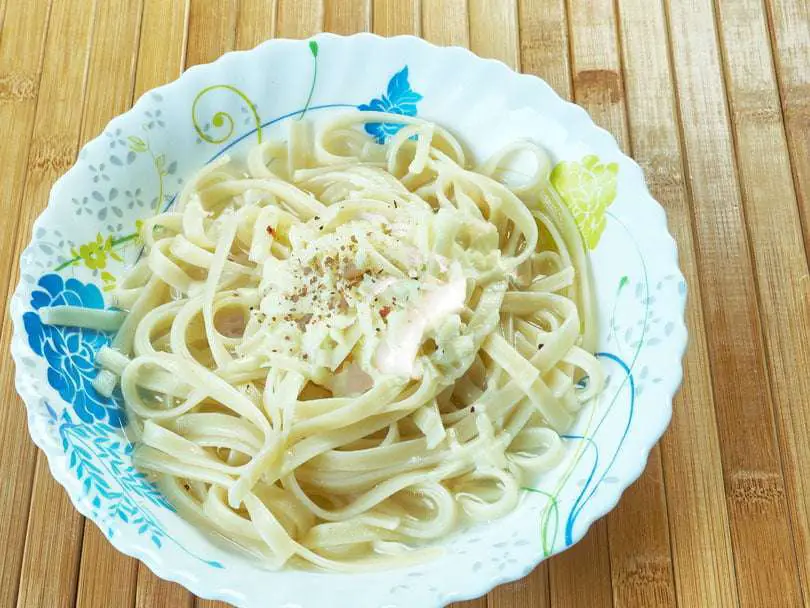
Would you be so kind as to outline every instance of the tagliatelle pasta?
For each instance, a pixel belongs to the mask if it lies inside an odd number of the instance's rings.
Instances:
[[[522,484],[559,463],[563,452],[560,435],[570,427],[582,405],[600,392],[604,376],[594,355],[596,327],[587,256],[573,219],[548,181],[549,158],[536,143],[517,141],[472,170],[458,141],[440,126],[415,118],[369,111],[337,115],[316,128],[304,121],[293,121],[287,141],[256,145],[243,166],[221,156],[190,179],[172,209],[145,221],[142,235],[147,250],[114,295],[127,314],[66,308],[44,310],[43,321],[118,330],[112,346],[99,352],[97,390],[109,394],[119,382],[126,406],[136,465],[153,476],[179,513],[255,554],[271,568],[295,562],[341,571],[393,566],[431,557],[424,543],[445,536],[462,523],[498,518],[516,507]],[[384,145],[375,144],[360,128],[366,122],[398,123],[403,127]],[[536,169],[517,183],[503,178],[514,155],[529,155]]]

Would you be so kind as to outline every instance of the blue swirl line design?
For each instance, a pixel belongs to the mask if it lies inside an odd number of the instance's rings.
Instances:
[[[593,448],[594,456],[594,461],[585,483],[580,493],[577,497],[566,521],[565,536],[565,545],[569,546],[573,544],[572,531],[575,519],[579,512],[577,508],[595,475],[598,468],[599,458],[599,450],[592,438],[580,435],[563,435],[561,438],[571,440],[581,440],[586,442],[588,446]]]
[[[608,352],[597,352],[595,356],[610,360],[617,364],[623,371],[625,375],[625,381],[629,382],[630,396],[628,417],[621,437],[615,451],[603,472],[591,489],[590,487],[597,468],[599,459],[598,449],[592,437],[576,436],[563,436],[567,439],[578,439],[586,441],[594,448],[595,456],[593,467],[568,516],[565,528],[565,543],[568,547],[573,544],[573,527],[582,510],[594,495],[598,488],[604,480],[614,464],[630,429],[634,415],[636,391],[635,382],[631,369],[620,357]],[[622,389],[624,383],[621,384],[618,390]],[[585,496],[589,489],[591,491]]]

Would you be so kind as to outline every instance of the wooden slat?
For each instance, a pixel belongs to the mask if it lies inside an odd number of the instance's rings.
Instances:
[[[186,68],[196,65],[214,61],[225,52],[233,49],[236,37],[237,11],[237,0],[191,0],[188,13],[188,36],[185,65]]]
[[[6,179],[0,180],[0,213],[7,218],[17,218],[23,200],[24,186],[28,170],[28,148],[32,139],[42,68],[50,4],[43,2],[31,7],[18,2],[3,8],[3,27],[5,32],[26,31],[28,36],[0,35],[0,123],[4,125],[6,140],[0,150],[0,162],[8,171]],[[24,545],[36,451],[27,434],[24,407],[16,395],[12,395],[13,369],[9,356],[5,353],[0,373],[6,409],[0,424],[0,531],[7,548],[0,553],[0,605],[13,605],[16,597]],[[15,233],[20,229],[17,221],[0,222],[0,259],[5,261],[0,267],[0,310],[3,320],[2,348],[8,353],[10,323],[6,313],[7,293],[12,287],[11,278],[17,269]],[[51,80],[45,86],[53,86]]]
[[[810,42],[810,5],[806,2],[787,2],[775,0],[768,0],[766,3],[770,41],[773,51],[781,105],[791,164],[794,187],[802,220],[806,253],[810,249],[810,138],[806,137],[810,129]],[[810,577],[807,560],[798,559],[805,601],[810,601]],[[798,552],[806,556],[808,552],[806,525],[802,525],[797,536]],[[803,506],[800,501],[795,510],[803,508],[806,515],[810,510],[807,502],[808,490],[805,486],[801,491],[805,499]],[[806,297],[802,300],[805,307],[799,318],[807,319],[810,314],[810,298]],[[807,281],[803,281],[806,295],[810,294]],[[789,433],[783,433],[784,443],[788,442]],[[801,455],[807,457],[808,449],[804,447]]]
[[[81,553],[81,560],[76,598],[76,606],[80,608],[99,606],[107,608],[131,608],[135,602],[138,577],[138,561],[117,551],[94,523],[85,519]]]
[[[519,51],[519,36],[517,10],[516,2],[512,0],[469,0],[470,22],[470,48],[477,54],[483,57],[498,59],[514,69],[519,69],[520,62]]]
[[[7,7],[7,0],[0,0],[0,32],[4,26],[5,22],[5,18]]]
[[[371,0],[324,0],[324,12],[323,31],[347,35],[358,32],[371,31]]]
[[[675,596],[660,453],[657,448],[652,450],[645,473],[623,496],[619,507],[607,517],[612,585],[615,604],[623,606],[674,606]],[[612,133],[623,151],[628,152],[624,75],[622,69],[616,18],[613,0],[569,0],[569,28],[571,35],[574,99],[590,113],[596,123]]]
[[[676,607],[676,598],[668,523],[666,496],[664,486],[660,451],[657,446],[651,451],[645,471],[639,480],[623,493],[619,507],[610,513],[607,518],[609,538],[609,547],[614,605],[640,607],[648,606],[665,607]]]
[[[424,37],[428,42],[439,45],[455,44],[469,48],[469,15],[467,9],[466,0],[427,0],[423,3],[421,23]]]
[[[705,332],[692,231],[692,216],[685,184],[668,52],[665,18],[661,0],[620,0],[618,7],[623,51],[623,60],[631,152],[642,167],[653,194],[667,211],[670,228],[679,246],[680,265],[690,289],[686,314],[691,341],[684,360],[685,384],[674,401],[672,422],[662,441],[662,455],[677,595],[680,606],[729,606],[737,603],[726,506],[723,496],[722,468],[713,403]]]
[[[423,0],[421,10],[421,21],[422,37],[432,43],[445,46],[452,45],[469,47],[469,23],[467,5],[467,0]]]
[[[180,585],[158,578],[147,568],[141,563],[138,574],[137,596],[134,608],[152,608],[164,606],[174,608],[191,608],[194,604],[194,596]]]
[[[199,598],[196,598],[195,608],[230,608],[230,604],[224,602]]]
[[[93,31],[92,50],[88,66],[87,91],[85,100],[81,134],[81,145],[98,136],[110,120],[128,109],[132,101],[141,25],[142,1],[124,0],[106,0],[98,3],[96,7]]]
[[[774,61],[776,68],[789,150],[792,162],[792,172],[800,210],[803,220],[805,248],[810,251],[810,138],[806,137],[810,129],[810,53],[810,3],[801,1],[767,0],[770,42],[775,54]],[[803,574],[807,588],[806,574]]]
[[[781,598],[785,605],[799,605],[800,593],[780,459],[775,435],[773,406],[764,359],[764,348],[751,257],[742,210],[714,22],[713,10],[708,0],[694,1],[689,8],[678,2],[668,2],[670,33],[689,179],[694,206],[699,273],[708,334],[711,365],[740,602],[744,606],[762,606],[764,598]],[[764,568],[762,564],[780,564],[773,568]]]
[[[239,2],[236,18],[236,39],[235,48],[240,50],[253,48],[264,41],[274,37],[276,28],[277,0],[262,1],[248,0]]]
[[[5,217],[18,215],[27,165],[25,161],[30,143],[42,67],[44,43],[50,9],[50,2],[39,3],[34,10],[28,10],[15,1],[7,12],[4,7],[3,14],[3,32],[28,31],[31,36],[17,36],[3,35],[0,39],[0,120],[4,126],[6,140],[0,152],[0,159],[11,171],[0,184],[0,207]],[[3,223],[0,239],[0,258],[4,261],[0,268],[0,288],[4,296],[9,286],[9,274],[15,262],[13,258],[14,236],[17,227],[11,223]],[[1,297],[0,302],[0,312],[5,312],[7,298]]]
[[[185,60],[188,29],[188,17],[189,5],[188,0],[180,0],[168,3],[163,0],[145,0],[144,4],[141,31],[141,47],[138,53],[134,98],[136,99],[152,88],[165,84],[177,78],[183,70]],[[160,31],[160,35],[153,34]]]
[[[321,31],[323,23],[322,4],[321,0],[278,0],[277,29],[277,37],[303,39],[311,36]]]
[[[610,564],[607,546],[607,527],[604,519],[595,522],[584,538],[571,548],[549,560],[549,578],[551,605],[557,608],[577,608],[584,606],[599,608],[612,606]]]
[[[372,11],[373,32],[383,36],[391,36],[407,34],[414,35],[420,35],[420,5],[419,0],[373,0]]]
[[[76,592],[83,528],[83,519],[70,502],[62,488],[52,479],[44,456],[38,454],[35,471],[30,513],[26,532],[25,547],[20,575],[17,606],[41,606],[68,607],[73,605]],[[54,520],[59,521],[59,525],[54,525]]]
[[[552,608],[548,582],[548,570],[547,563],[543,562],[533,571],[525,577],[514,582],[497,587],[487,595],[487,604],[481,604],[481,608],[533,608]]]
[[[521,69],[524,73],[534,74],[542,78],[563,98],[571,100],[572,92],[571,71],[569,57],[569,40],[567,19],[564,0],[519,0],[519,29]]]
[[[574,100],[589,112],[595,123],[608,130],[616,139],[623,151],[627,150],[627,129],[624,106],[624,85],[616,29],[616,21],[611,0],[569,0],[569,23]]]
[[[808,276],[808,269],[772,57],[770,50],[767,19],[761,2],[750,0],[724,1],[718,3],[718,20],[747,227],[752,249],[775,412],[797,563],[805,601],[810,595],[810,484],[806,476],[810,466],[810,409],[794,405],[807,401],[810,391],[810,378],[806,373],[810,355],[810,318],[804,297],[804,286],[795,278]],[[746,40],[748,48],[742,49],[738,40]]]
[[[26,556],[31,555],[33,560],[24,562],[20,580],[19,602],[23,604],[40,601],[45,605],[68,605],[75,593],[82,539],[82,520],[58,484],[50,478],[44,458],[40,456],[38,460],[26,548]],[[96,11],[93,43],[95,48],[88,67],[88,85],[81,137],[82,141],[94,136],[109,119],[121,112],[130,101],[133,82],[126,74],[132,74],[140,22],[140,3],[134,3],[124,7],[102,6]],[[124,50],[120,61],[104,61],[112,46]],[[81,66],[82,74],[77,71],[72,76],[83,81],[84,62]],[[55,516],[62,524],[58,527],[50,526]],[[40,582],[44,578],[49,578],[49,584],[43,587]],[[102,66],[110,67],[112,71],[105,73]],[[115,80],[107,74],[116,74]]]
[[[70,2],[53,2],[39,93],[22,199],[26,201],[17,214],[20,219],[12,257],[15,262],[30,237],[30,226],[34,218],[45,206],[51,184],[74,161],[81,123],[81,109],[87,83],[87,61],[92,32],[93,7],[77,12]],[[14,554],[24,550],[18,579],[10,580],[10,589],[2,589],[8,605],[14,605],[13,592],[17,590],[17,605],[69,606],[74,598],[82,530],[82,518],[73,508],[61,487],[51,478],[44,458],[38,453],[30,504],[25,500],[12,509],[17,524],[22,530],[29,521],[24,541],[14,529],[4,541],[16,542],[6,550]],[[4,475],[15,487],[19,482],[30,488],[34,452],[24,424],[24,408],[14,392],[11,365],[3,365],[0,371],[4,402],[14,407],[4,422],[4,434],[13,429],[15,433],[3,437]],[[4,315],[0,348],[7,353],[11,332],[9,318]],[[16,262],[9,276],[9,285],[17,284],[18,269]],[[65,54],[62,50],[70,46],[75,53]],[[5,456],[13,454],[18,460],[7,461]],[[27,447],[14,445],[24,441]],[[16,554],[10,559],[19,562]]]
[[[770,41],[774,55],[774,60],[794,185],[804,232],[805,252],[810,251],[810,138],[806,137],[810,129],[810,51],[810,5],[806,2],[787,2],[775,0],[768,0],[766,4]],[[810,601],[810,578],[808,561],[799,559],[799,564],[805,602]],[[797,531],[797,548],[802,556],[808,554],[806,523]],[[807,319],[810,315],[810,283],[804,279],[805,298],[801,300],[805,308],[798,318]],[[810,512],[810,506],[806,502],[809,488],[804,487],[801,491],[805,501],[803,507],[800,501],[795,510],[804,509],[805,514]],[[789,433],[783,432],[783,444],[788,442]],[[807,458],[809,450],[804,446],[802,456]],[[793,408],[788,408],[788,416]]]

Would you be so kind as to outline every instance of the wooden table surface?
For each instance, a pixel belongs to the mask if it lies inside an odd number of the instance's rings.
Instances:
[[[271,36],[303,38],[322,30],[344,33],[368,30],[384,35],[417,34],[435,43],[460,45],[546,79],[560,94],[584,106],[644,168],[653,193],[666,209],[689,287],[688,316],[690,344],[671,426],[650,457],[645,474],[623,497],[619,506],[572,549],[544,563],[526,578],[464,605],[494,608],[639,606],[774,607],[810,605],[810,289],[807,253],[810,242],[810,3],[806,0],[603,0],[422,0],[198,0],[0,0],[0,123],[5,133],[0,151],[0,281],[3,309],[18,279],[17,261],[54,180],[73,164],[78,148],[143,92],[177,77],[188,66],[213,60],[225,51],[252,47]],[[76,512],[27,434],[23,405],[15,393],[11,360],[5,353],[0,373],[4,407],[0,424],[0,537],[7,547],[0,556],[0,606],[51,607],[213,607],[218,603],[198,600],[180,586],[157,579],[145,566],[116,552],[99,531]],[[8,354],[12,327],[4,309],[0,350]]]

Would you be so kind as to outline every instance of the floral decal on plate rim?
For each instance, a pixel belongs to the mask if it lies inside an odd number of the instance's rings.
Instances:
[[[591,249],[595,249],[607,224],[606,211],[616,197],[617,187],[618,164],[614,163],[601,164],[596,155],[587,155],[579,161],[562,161],[553,168],[550,177],[553,186],[557,190],[572,213],[587,246]]]
[[[416,116],[417,112],[416,105],[423,97],[411,89],[408,79],[408,66],[406,65],[389,80],[386,93],[379,98],[374,98],[367,104],[361,104],[357,107],[362,111],[372,111],[385,112],[407,116]],[[395,123],[366,123],[365,128],[366,132],[373,136],[378,144],[384,144],[389,138],[397,133],[404,125]]]
[[[47,380],[73,412],[66,407],[59,414],[46,402],[49,426],[54,429],[60,444],[68,459],[68,466],[82,484],[82,492],[90,500],[92,516],[109,538],[115,534],[114,521],[134,526],[138,535],[147,535],[155,547],[160,548],[167,537],[183,551],[214,567],[223,567],[219,562],[199,558],[171,538],[151,511],[150,507],[174,510],[156,488],[132,465],[131,454],[133,448],[122,431],[126,419],[120,399],[111,399],[98,394],[91,382],[97,373],[94,362],[100,348],[110,343],[111,336],[107,333],[81,328],[44,325],[37,311],[46,306],[72,305],[96,309],[104,309],[103,295],[96,285],[70,278],[65,281],[58,274],[50,273],[42,276],[31,296],[32,311],[24,313],[23,321],[31,350],[44,358],[48,365]]]
[[[152,512],[153,508],[175,511],[173,507],[143,473],[136,470],[131,459],[133,447],[122,433],[120,428],[101,422],[88,425],[74,420],[66,408],[60,415],[46,402],[49,428],[58,436],[58,440],[68,459],[68,466],[81,483],[84,495],[90,500],[92,517],[109,539],[118,533],[117,526],[123,524],[133,526],[137,534],[148,537],[155,548],[160,549],[167,540],[188,555],[214,568],[224,568],[220,562],[201,558],[188,550],[174,539]]]
[[[123,411],[115,401],[96,392],[92,382],[97,373],[94,362],[97,352],[110,342],[110,335],[103,332],[80,328],[44,325],[37,310],[46,306],[70,305],[98,309],[104,308],[103,296],[98,287],[91,283],[85,284],[73,278],[64,280],[58,274],[50,273],[39,278],[38,287],[31,294],[31,311],[23,314],[23,321],[31,350],[45,359],[48,365],[47,380],[51,387],[55,389],[66,403],[71,405],[77,417],[86,423],[105,422],[120,428],[125,422]]]
[[[109,290],[117,281],[107,261],[121,262],[116,250],[126,244],[139,245],[140,219],[132,232],[104,237],[100,232],[94,240],[78,246],[71,244],[70,257],[41,277],[31,295],[30,308],[22,317],[30,349],[47,362],[47,381],[68,406],[59,411],[47,405],[50,426],[54,429],[74,475],[81,481],[84,494],[92,503],[92,514],[110,537],[116,532],[113,524],[134,526],[138,534],[147,535],[157,549],[169,538],[152,510],[172,507],[131,463],[131,447],[121,429],[126,421],[119,403],[98,394],[92,386],[95,356],[99,349],[110,342],[111,335],[96,331],[43,325],[37,311],[44,306],[67,304],[104,309],[103,293],[94,283],[83,283],[75,278],[64,279],[57,273],[76,266],[87,267]],[[634,369],[642,349],[655,343],[649,332],[655,321],[650,312],[652,296],[639,246],[639,273],[623,277],[618,286],[610,322],[610,338],[617,351],[597,354],[609,368],[609,403],[598,419],[592,416],[582,434],[564,437],[575,445],[574,453],[556,489],[552,493],[525,487],[525,491],[542,493],[547,501],[541,516],[541,546],[545,556],[559,548],[557,538],[563,537],[563,547],[572,544],[576,520],[601,483],[611,483],[609,473],[625,438],[621,437],[612,454],[599,454],[594,439],[608,413],[623,405],[628,429],[633,418],[635,400],[648,371]],[[262,141],[263,129],[281,121],[303,117],[308,112],[339,108],[389,112],[406,116],[416,116],[422,95],[412,89],[408,64],[391,75],[384,92],[365,103],[316,103],[319,47],[314,39],[306,44],[312,59],[312,80],[302,108],[263,121],[257,104],[238,88],[225,82],[200,89],[191,107],[191,121],[199,144],[217,146],[209,162],[249,137]],[[617,195],[618,164],[602,162],[592,154],[578,160],[563,160],[554,167],[550,180],[572,212],[588,249],[595,249],[610,219],[622,223],[607,210]],[[110,135],[110,148],[128,147],[124,162],[117,155],[108,167],[94,166],[93,185],[109,180],[109,171],[125,170],[140,154],[150,159],[158,181],[158,197],[145,206],[138,192],[125,194],[144,214],[171,206],[175,197],[164,180],[175,171],[178,164],[152,148],[148,138],[118,131]],[[202,100],[214,92],[238,97],[243,106],[244,119],[239,121],[223,109],[214,112],[210,121],[201,119]],[[594,458],[589,477],[580,481],[581,490],[572,504],[561,504],[560,491],[583,458]],[[640,326],[624,328],[617,319],[617,304],[630,292],[644,311]],[[365,130],[381,145],[402,128],[400,123],[366,123]],[[74,201],[77,215],[96,214],[93,204],[107,200],[95,191]],[[143,130],[148,133],[160,117],[153,112]],[[194,556],[215,568],[223,565]],[[681,282],[677,288],[682,296],[685,288]],[[239,134],[238,124],[248,127]]]

